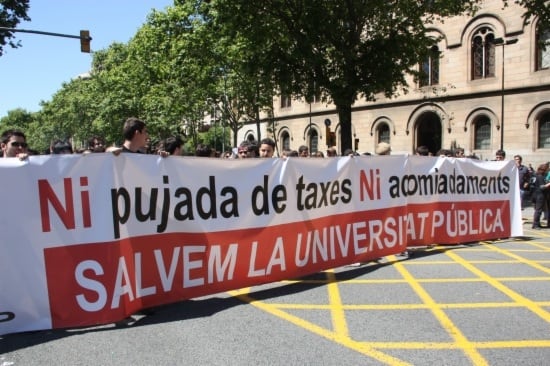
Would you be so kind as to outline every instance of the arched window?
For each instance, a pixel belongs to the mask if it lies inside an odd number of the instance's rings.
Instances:
[[[474,150],[489,150],[491,147],[491,124],[490,119],[486,116],[480,116],[475,120],[474,125]]]
[[[281,151],[290,150],[290,136],[288,132],[287,131],[283,131],[280,138],[281,142]]]
[[[550,111],[546,111],[540,116],[538,124],[538,148],[550,148]]]
[[[439,84],[439,64],[440,54],[439,50],[437,46],[433,46],[430,50],[429,54],[424,61],[420,64],[420,71],[421,73],[419,83],[420,87],[427,86],[435,85]]]
[[[472,78],[473,80],[486,78],[495,76],[495,46],[494,42],[495,36],[491,29],[487,27],[485,27],[478,30],[473,36],[471,44],[472,66]]]
[[[311,129],[309,132],[309,140],[310,138],[309,144],[310,150],[310,154],[318,151],[318,147],[319,137],[318,133],[315,129]]]
[[[386,123],[380,123],[377,127],[376,131],[377,135],[377,143],[383,142],[390,143],[390,129],[388,124]]]
[[[537,58],[536,70],[541,70],[550,68],[550,30],[541,31],[537,30],[536,41]]]

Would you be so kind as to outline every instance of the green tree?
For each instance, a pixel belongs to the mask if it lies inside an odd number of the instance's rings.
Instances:
[[[201,17],[212,23],[221,38],[237,40],[246,47],[239,70],[245,70],[250,78],[261,76],[260,80],[269,80],[279,86],[278,93],[291,94],[298,98],[307,98],[314,86],[321,92],[323,100],[335,104],[339,117],[342,151],[352,146],[351,108],[357,99],[373,100],[379,95],[390,97],[399,92],[407,93],[406,74],[417,74],[417,65],[435,41],[428,33],[428,26],[441,16],[450,16],[472,10],[477,1],[452,0],[430,1],[403,0],[399,1],[363,0],[338,1],[280,0],[251,1],[247,0],[204,1]],[[180,3],[201,2],[180,0]]]
[[[32,20],[28,17],[27,12],[29,8],[29,0],[3,0],[0,4],[0,27],[3,28],[13,29],[19,24],[21,20],[29,21]],[[21,47],[20,41],[15,41],[15,36],[13,31],[5,30],[0,29],[0,56],[3,56],[4,47],[8,45],[14,48]]]
[[[550,8],[549,4],[547,0],[514,0],[514,3],[518,4],[524,7],[526,10],[523,15],[523,17],[526,23],[534,19],[538,20],[538,26],[540,30],[550,30]],[[505,5],[509,4],[510,0],[504,0]]]

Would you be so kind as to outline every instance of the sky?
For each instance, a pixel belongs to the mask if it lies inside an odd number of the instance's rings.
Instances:
[[[22,47],[16,48],[6,47],[0,59],[0,118],[6,116],[8,111],[19,107],[33,113],[40,110],[40,101],[49,101],[56,92],[61,89],[63,83],[67,82],[81,74],[88,72],[91,68],[92,54],[80,53],[80,39],[67,38],[25,33],[16,33],[16,39],[21,41]],[[92,51],[105,49],[114,42],[127,43],[146,21],[148,14],[154,9],[161,11],[173,4],[173,0],[30,0],[30,8],[28,12],[31,22],[21,22],[17,28],[22,29],[74,35],[79,35],[81,30],[89,30],[92,38],[91,45]]]

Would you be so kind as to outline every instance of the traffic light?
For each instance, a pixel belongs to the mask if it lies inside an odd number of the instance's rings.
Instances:
[[[80,38],[81,52],[87,53],[91,53],[90,44],[92,38],[91,38],[88,30],[81,30],[80,33]]]

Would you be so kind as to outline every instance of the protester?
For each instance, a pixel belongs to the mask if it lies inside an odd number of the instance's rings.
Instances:
[[[21,130],[10,129],[3,132],[0,139],[1,143],[2,155],[4,157],[16,157],[22,160],[26,159],[28,156],[28,145],[26,142],[26,136]]]
[[[549,169],[549,163],[544,163],[539,165],[536,171],[536,179],[534,187],[534,191],[532,197],[532,201],[534,205],[534,211],[532,227],[534,229],[542,229],[541,218],[543,210],[547,209],[548,205],[547,204],[548,192],[550,185],[550,183],[546,183],[546,175]]]
[[[270,138],[265,138],[260,141],[259,154],[259,156],[263,158],[269,158],[273,157],[275,150],[275,145],[276,145],[274,140]]]
[[[88,143],[88,151],[91,152],[97,153],[101,152],[105,152],[106,148],[105,142],[104,138],[96,135],[89,138]]]
[[[72,154],[73,152],[72,146],[69,141],[57,139],[51,142],[50,147],[50,154]]]
[[[500,149],[496,151],[495,156],[495,160],[500,161],[504,160],[506,155],[505,151],[501,149]]]
[[[182,139],[178,136],[172,136],[160,141],[157,148],[158,154],[163,155],[162,152],[166,152],[169,155],[180,156],[182,153],[182,147],[183,143]]]
[[[514,155],[514,159],[518,172],[518,181],[520,193],[520,198],[521,208],[524,209],[524,200],[526,192],[529,188],[530,172],[526,166],[522,164],[522,157],[519,155]]]
[[[337,155],[337,151],[336,147],[332,146],[327,149],[327,157],[336,157]]]
[[[427,146],[423,145],[417,147],[415,153],[420,156],[429,156],[429,149]]]
[[[130,117],[124,123],[122,132],[124,140],[122,148],[114,147],[109,147],[106,151],[114,153],[116,155],[120,154],[121,152],[126,153],[143,153],[143,149],[146,147],[149,136],[147,130],[146,123],[143,121],[135,117]]]
[[[386,142],[380,142],[376,147],[375,151],[376,155],[390,155],[391,153],[391,145]]]
[[[215,152],[209,145],[205,144],[198,144],[195,150],[195,156],[200,157],[214,157],[215,153]]]

